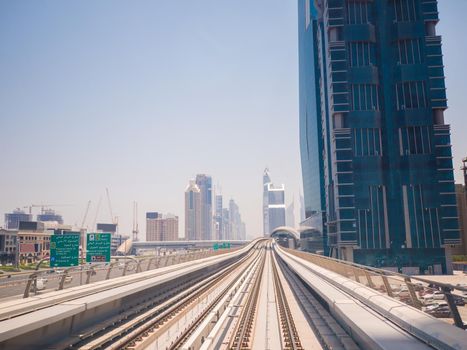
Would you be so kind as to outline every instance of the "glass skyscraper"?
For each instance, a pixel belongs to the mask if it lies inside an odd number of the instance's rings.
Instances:
[[[201,204],[201,235],[202,239],[207,240],[213,239],[212,231],[213,229],[213,208],[212,185],[212,180],[211,176],[203,174],[198,174],[196,177],[196,185],[200,188]]]
[[[435,35],[438,18],[437,2],[432,0],[299,0],[300,142],[306,218],[308,225],[317,228],[323,235],[325,254],[364,264],[395,269],[407,273],[446,272],[451,268],[446,262],[452,245],[460,244],[450,140],[450,127],[444,121],[444,112],[447,106],[440,35]]]

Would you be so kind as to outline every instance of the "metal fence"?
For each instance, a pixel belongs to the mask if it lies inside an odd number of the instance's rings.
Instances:
[[[0,275],[0,299],[2,301],[21,296],[24,298],[35,295],[91,283],[151,270],[182,263],[218,255],[234,251],[237,249],[214,250],[201,250],[155,256],[113,256],[110,263],[84,264],[76,267],[39,269],[40,263],[37,266],[37,270],[15,273],[5,273]]]
[[[465,306],[467,298],[467,285],[455,285],[434,281],[427,278],[416,276],[410,276],[394,272],[327,257],[286,248],[281,248],[289,253],[350,279],[355,281],[423,311],[435,317],[445,319],[460,328],[466,329],[466,324],[463,319],[467,321],[467,307]]]

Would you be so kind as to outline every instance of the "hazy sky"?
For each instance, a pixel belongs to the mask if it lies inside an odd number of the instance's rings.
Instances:
[[[214,184],[220,185],[225,201],[233,197],[239,205],[250,237],[262,233],[261,200],[261,178],[264,167],[269,166],[274,183],[285,183],[289,202],[294,194],[297,202],[301,180],[298,140],[297,4],[295,0],[180,0],[122,1],[116,0],[80,1],[0,0],[0,123],[1,137],[0,214],[34,203],[68,204],[72,206],[56,208],[69,224],[81,223],[88,199],[93,202],[86,224],[91,225],[95,218],[99,197],[103,199],[97,221],[110,221],[110,216],[105,199],[105,188],[109,187],[114,213],[118,215],[122,233],[131,232],[133,200],[137,201],[140,209],[139,222],[141,237],[145,232],[144,211],[170,212],[180,216],[180,234],[184,232],[184,191],[189,179],[200,173],[212,174]],[[467,0],[439,0],[441,22],[437,30],[443,37],[449,104],[446,120],[452,125],[455,165],[458,169],[461,157],[467,155],[465,128],[467,69],[467,40],[463,31]]]

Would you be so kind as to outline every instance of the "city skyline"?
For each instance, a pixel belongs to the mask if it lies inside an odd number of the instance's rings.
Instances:
[[[0,84],[0,126],[4,132],[4,142],[10,149],[3,157],[10,170],[0,174],[3,195],[0,204],[0,211],[4,213],[35,203],[53,203],[74,205],[57,209],[67,223],[80,224],[89,200],[93,201],[88,221],[92,222],[100,196],[105,198],[105,187],[111,189],[113,209],[119,219],[121,232],[131,234],[132,204],[136,199],[141,209],[138,220],[141,227],[144,222],[144,212],[153,208],[178,214],[183,223],[183,196],[173,195],[182,192],[187,179],[202,171],[223,180],[223,199],[235,198],[244,215],[251,237],[262,233],[259,175],[266,165],[272,168],[277,183],[285,183],[288,189],[286,203],[300,194],[301,182],[298,140],[298,100],[296,18],[296,2],[240,2],[222,9],[207,0],[189,5],[185,14],[177,11],[175,5],[144,2],[130,10],[123,4],[104,2],[88,11],[89,4],[58,4],[49,8],[30,1],[29,8],[14,2],[1,4],[0,36],[7,54],[0,56],[0,71],[5,78]],[[439,3],[441,18],[437,31],[443,38],[444,61],[449,101],[445,117],[451,125],[456,180],[461,183],[460,160],[467,148],[461,132],[463,112],[466,106],[462,93],[467,77],[463,67],[465,39],[457,29],[463,22],[462,14],[467,4],[459,0]],[[182,34],[188,27],[194,31],[188,59],[183,59],[186,48],[172,43],[186,41]],[[190,109],[180,107],[178,101],[163,92],[165,87],[170,94],[181,85],[180,96],[190,105]],[[204,154],[196,158],[188,145],[199,143],[206,146]],[[103,201],[97,222],[110,222],[110,215]],[[245,27],[234,30],[221,23],[226,20],[230,23],[245,21]],[[170,130],[154,138],[149,130]],[[165,85],[167,74],[173,74],[175,82]],[[98,22],[103,13],[109,14],[104,25]],[[148,165],[150,156],[158,158],[157,165]],[[207,99],[217,102],[207,108],[203,102]],[[289,141],[281,144],[269,141],[281,138]],[[179,23],[180,28],[171,28],[170,21]],[[216,20],[203,17],[214,12]],[[62,18],[76,18],[68,24]],[[72,44],[80,44],[79,52]]]

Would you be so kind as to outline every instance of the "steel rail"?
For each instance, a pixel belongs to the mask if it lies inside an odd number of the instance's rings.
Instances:
[[[285,293],[283,285],[282,285],[275,261],[271,255],[272,270],[273,270],[275,293],[277,298],[279,315],[281,323],[281,327],[283,339],[283,349],[301,350],[303,349],[300,340],[287,299]]]
[[[291,285],[294,294],[302,310],[307,316],[308,322],[314,333],[324,349],[333,349],[358,350],[360,348],[351,337],[334,318],[311,293],[305,286],[298,276],[285,264],[278,257],[276,261],[280,269],[282,270],[285,277]]]
[[[231,265],[218,272],[207,279],[205,278],[194,286],[190,288],[187,292],[177,295],[162,305],[157,305],[152,309],[137,317],[134,322],[129,321],[126,325],[122,325],[117,332],[112,332],[101,336],[99,340],[91,341],[99,346],[91,347],[87,347],[87,349],[97,349],[107,344],[106,349],[133,349],[138,347],[137,343],[140,343],[150,336],[175,315],[197,300],[196,299],[215,286],[223,279],[253,256],[254,249],[248,255]]]
[[[246,302],[243,307],[241,314],[236,324],[233,339],[230,340],[229,349],[251,349],[252,331],[255,318],[262,276],[266,259],[266,255],[264,254],[255,275],[251,277],[255,279],[249,290],[249,294]]]
[[[179,336],[169,348],[170,349],[177,349],[181,347],[196,329],[203,321],[221,300],[237,282],[236,278],[227,286],[211,304],[193,323],[191,327],[189,328]],[[255,259],[252,264],[255,265],[261,259],[261,255],[258,255]],[[240,273],[242,274],[246,272],[248,268],[247,267]]]

